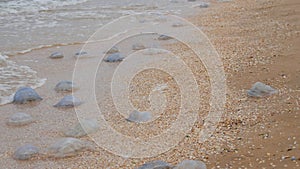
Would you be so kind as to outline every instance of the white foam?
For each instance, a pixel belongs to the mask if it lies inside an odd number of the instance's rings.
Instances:
[[[8,1],[0,2],[0,7],[1,11],[0,14],[4,15],[22,13],[27,12],[32,13],[37,12],[43,10],[49,10],[54,9],[58,7],[66,6],[70,5],[74,5],[88,1],[88,0],[42,0],[12,0]]]
[[[26,66],[21,66],[12,61],[6,56],[4,56],[0,54],[0,105],[2,105],[7,104],[12,102],[14,94],[18,88],[25,86],[29,86],[33,88],[37,88],[42,86],[46,81],[46,79],[39,78],[36,71],[32,70],[30,67]]]

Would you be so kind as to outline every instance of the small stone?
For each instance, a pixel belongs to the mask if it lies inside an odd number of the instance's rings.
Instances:
[[[172,37],[165,35],[160,35],[158,38],[158,40],[167,40],[174,39]]]
[[[107,54],[110,54],[119,53],[119,49],[118,48],[114,46],[115,47],[112,47],[109,51],[108,49]]]
[[[146,163],[136,169],[170,169],[173,167],[168,163],[163,161],[157,160],[159,161],[154,161]]]
[[[64,57],[63,53],[59,52],[55,52],[51,54],[50,57],[52,59],[59,59]]]
[[[107,56],[104,60],[106,62],[119,62],[123,61],[124,57],[119,53],[113,53],[115,54],[111,54]]]
[[[50,157],[61,158],[75,156],[79,153],[84,151],[88,149],[90,149],[90,147],[88,143],[75,138],[62,138],[56,142],[47,149],[47,153]]]
[[[294,156],[292,156],[291,159],[292,161],[296,161],[298,159]]]
[[[31,115],[24,113],[16,113],[11,116],[10,117],[8,120],[7,124],[13,126],[20,126],[29,124],[33,122],[33,117],[32,119]]]
[[[56,104],[53,106],[56,107],[65,108],[78,106],[82,104],[82,103],[79,99],[74,97],[75,96],[70,95],[68,95],[63,98]]]
[[[42,100],[42,98],[37,94],[35,90],[29,87],[22,87],[20,88],[19,88],[17,92],[15,94],[13,99],[13,103],[20,104],[24,104],[29,102],[38,101]]]
[[[76,87],[74,83],[70,81],[62,80],[64,81],[60,81],[55,87],[54,90],[57,92],[70,92],[74,89],[76,89]]]
[[[14,153],[13,158],[17,160],[27,160],[31,158],[35,155],[39,153],[39,149],[36,147],[32,145],[28,144],[28,145],[23,146],[17,149]]]
[[[149,112],[140,112],[135,110],[135,111],[132,112],[127,119],[127,121],[139,123],[150,121],[152,118],[152,114]]]
[[[96,119],[92,119],[90,120],[84,119],[86,120],[83,120],[79,123],[73,127],[64,132],[65,136],[70,137],[80,137],[88,135],[86,134],[91,134],[96,132],[99,128],[99,127],[98,123]]]
[[[75,56],[73,57],[78,58],[85,57],[89,54],[88,53],[84,51],[82,51],[75,53]]]
[[[276,94],[278,91],[269,86],[265,84],[260,82],[256,82],[252,87],[251,89],[247,91],[248,95],[252,97],[262,97],[269,96],[273,94]]]
[[[288,156],[282,156],[281,159],[284,160],[290,157]]]
[[[207,169],[206,164],[201,161],[189,160],[185,160],[183,161],[177,165],[174,169]]]
[[[132,47],[133,50],[141,50],[147,48],[142,44],[134,44]]]

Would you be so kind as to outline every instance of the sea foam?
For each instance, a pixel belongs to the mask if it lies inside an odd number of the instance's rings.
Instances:
[[[31,69],[30,67],[26,66],[21,66],[10,60],[9,61],[9,57],[0,54],[0,105],[3,105],[12,102],[14,94],[18,88],[25,86],[28,86],[34,88],[41,87],[46,81],[46,79],[37,77],[37,72]]]

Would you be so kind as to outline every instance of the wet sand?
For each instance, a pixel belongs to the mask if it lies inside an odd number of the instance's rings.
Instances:
[[[185,159],[195,159],[204,161],[211,168],[299,168],[300,151],[299,144],[300,140],[299,129],[299,66],[300,62],[299,53],[300,3],[296,0],[276,1],[262,1],[258,2],[237,0],[232,2],[212,3],[210,8],[199,16],[188,19],[196,25],[204,28],[204,31],[219,52],[223,60],[227,77],[227,98],[226,109],[215,133],[207,142],[199,143],[198,140],[202,125],[200,121],[195,124],[193,128],[181,142],[178,146],[154,158],[136,159],[125,159],[99,148],[92,152],[88,151],[71,158],[61,159],[46,158],[42,155],[27,161],[16,161],[12,159],[12,154],[16,148],[26,143],[32,143],[44,150],[57,139],[63,137],[62,132],[65,128],[73,125],[77,120],[76,112],[72,109],[61,110],[53,107],[64,94],[57,93],[52,89],[61,80],[71,80],[75,62],[74,53],[81,49],[81,45],[67,46],[56,48],[49,48],[33,51],[23,55],[12,57],[19,65],[28,65],[38,72],[38,76],[47,78],[46,84],[35,90],[45,99],[35,105],[28,105],[22,106],[11,104],[0,107],[1,111],[0,128],[2,135],[1,140],[0,165],[9,168],[134,168],[146,162],[157,159],[166,161],[174,165]],[[246,92],[256,81],[264,82],[279,90],[279,94],[267,98],[257,99],[247,97]],[[36,119],[35,123],[21,127],[7,127],[6,122],[8,117],[15,112],[24,112],[30,114]],[[133,85],[138,89],[132,94],[145,95],[149,93],[148,88],[137,85],[145,80],[155,83],[154,78],[141,78],[134,79]],[[126,124],[121,118],[112,116],[109,120],[118,130],[130,134],[129,130],[137,126],[122,127]],[[166,96],[174,99],[168,110],[167,117],[171,117],[173,108],[178,108],[176,92]],[[52,60],[47,57],[54,51],[64,51],[65,57],[60,60]],[[207,80],[207,75],[203,67],[199,66],[195,69],[198,74],[198,81]],[[166,48],[184,51],[186,47],[176,44],[164,44]],[[162,76],[161,80],[172,86],[174,82],[167,76]],[[209,106],[203,106],[201,111],[204,115],[209,110]],[[143,108],[143,102],[133,102],[138,107]],[[208,84],[202,83],[201,89],[208,90]],[[187,58],[187,62],[197,62],[194,57]],[[205,93],[202,98],[205,104],[205,100],[209,97],[209,93]],[[156,77],[150,72],[144,72],[145,76]],[[135,136],[139,136],[144,133],[137,132]],[[296,161],[291,160],[292,155],[296,157]],[[132,99],[139,101],[139,97]],[[169,124],[163,122],[162,126]],[[90,140],[87,136],[84,140]],[[174,87],[175,91],[179,90]]]

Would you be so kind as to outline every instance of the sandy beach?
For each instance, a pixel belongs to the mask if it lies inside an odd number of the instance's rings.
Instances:
[[[52,144],[58,139],[64,137],[63,132],[67,128],[74,125],[78,121],[75,109],[60,109],[52,107],[67,93],[58,93],[54,91],[55,85],[62,80],[71,80],[76,62],[74,54],[82,49],[84,44],[79,44],[38,49],[9,58],[20,65],[26,65],[37,71],[39,77],[47,78],[46,84],[36,90],[44,100],[39,102],[25,105],[8,104],[0,106],[0,129],[2,136],[0,140],[0,167],[9,169],[46,168],[135,168],[147,162],[155,160],[162,160],[174,165],[185,159],[198,160],[203,161],[209,169],[250,168],[284,168],[295,169],[300,167],[300,119],[299,115],[300,75],[300,2],[296,0],[264,0],[260,1],[246,0],[236,0],[221,3],[214,1],[198,15],[186,19],[203,30],[222,59],[226,76],[227,93],[225,110],[213,135],[204,142],[198,142],[205,118],[210,109],[209,104],[210,91],[209,78],[204,66],[198,58],[192,53],[186,57],[187,47],[181,44],[162,42],[161,46],[178,54],[192,68],[198,87],[201,91],[201,110],[199,110],[199,118],[179,144],[167,151],[154,157],[148,158],[125,158],[110,152],[101,147],[96,147],[92,150],[84,151],[73,157],[59,159],[47,157],[46,152],[48,146]],[[148,96],[155,84],[167,84],[166,99],[168,103],[164,113],[152,124],[138,125],[126,122],[122,115],[117,114],[111,98],[103,97],[109,94],[109,87],[102,85],[102,81],[107,82],[112,74],[111,70],[118,65],[112,64],[102,64],[103,68],[99,70],[99,74],[103,75],[102,70],[108,71],[104,76],[96,77],[96,90],[108,89],[103,92],[96,93],[98,104],[104,107],[103,111],[105,118],[112,127],[119,132],[129,136],[143,139],[160,133],[174,122],[180,106],[180,89],[173,78],[164,72],[156,73],[150,70],[141,73],[131,81],[131,91],[130,95],[133,105],[143,111],[150,107],[144,96]],[[40,148],[41,153],[29,160],[19,161],[12,158],[14,151],[19,147],[28,143],[36,145]],[[247,97],[247,91],[256,82],[262,82],[278,90],[278,93],[268,97],[258,98]],[[15,112],[24,112],[34,116],[35,123],[20,127],[7,126],[7,119]],[[50,59],[49,55],[56,51],[63,52],[65,57],[61,59]],[[87,136],[79,139],[90,141],[94,140]],[[130,43],[124,42],[124,48]],[[105,138],[109,136],[99,136]]]

